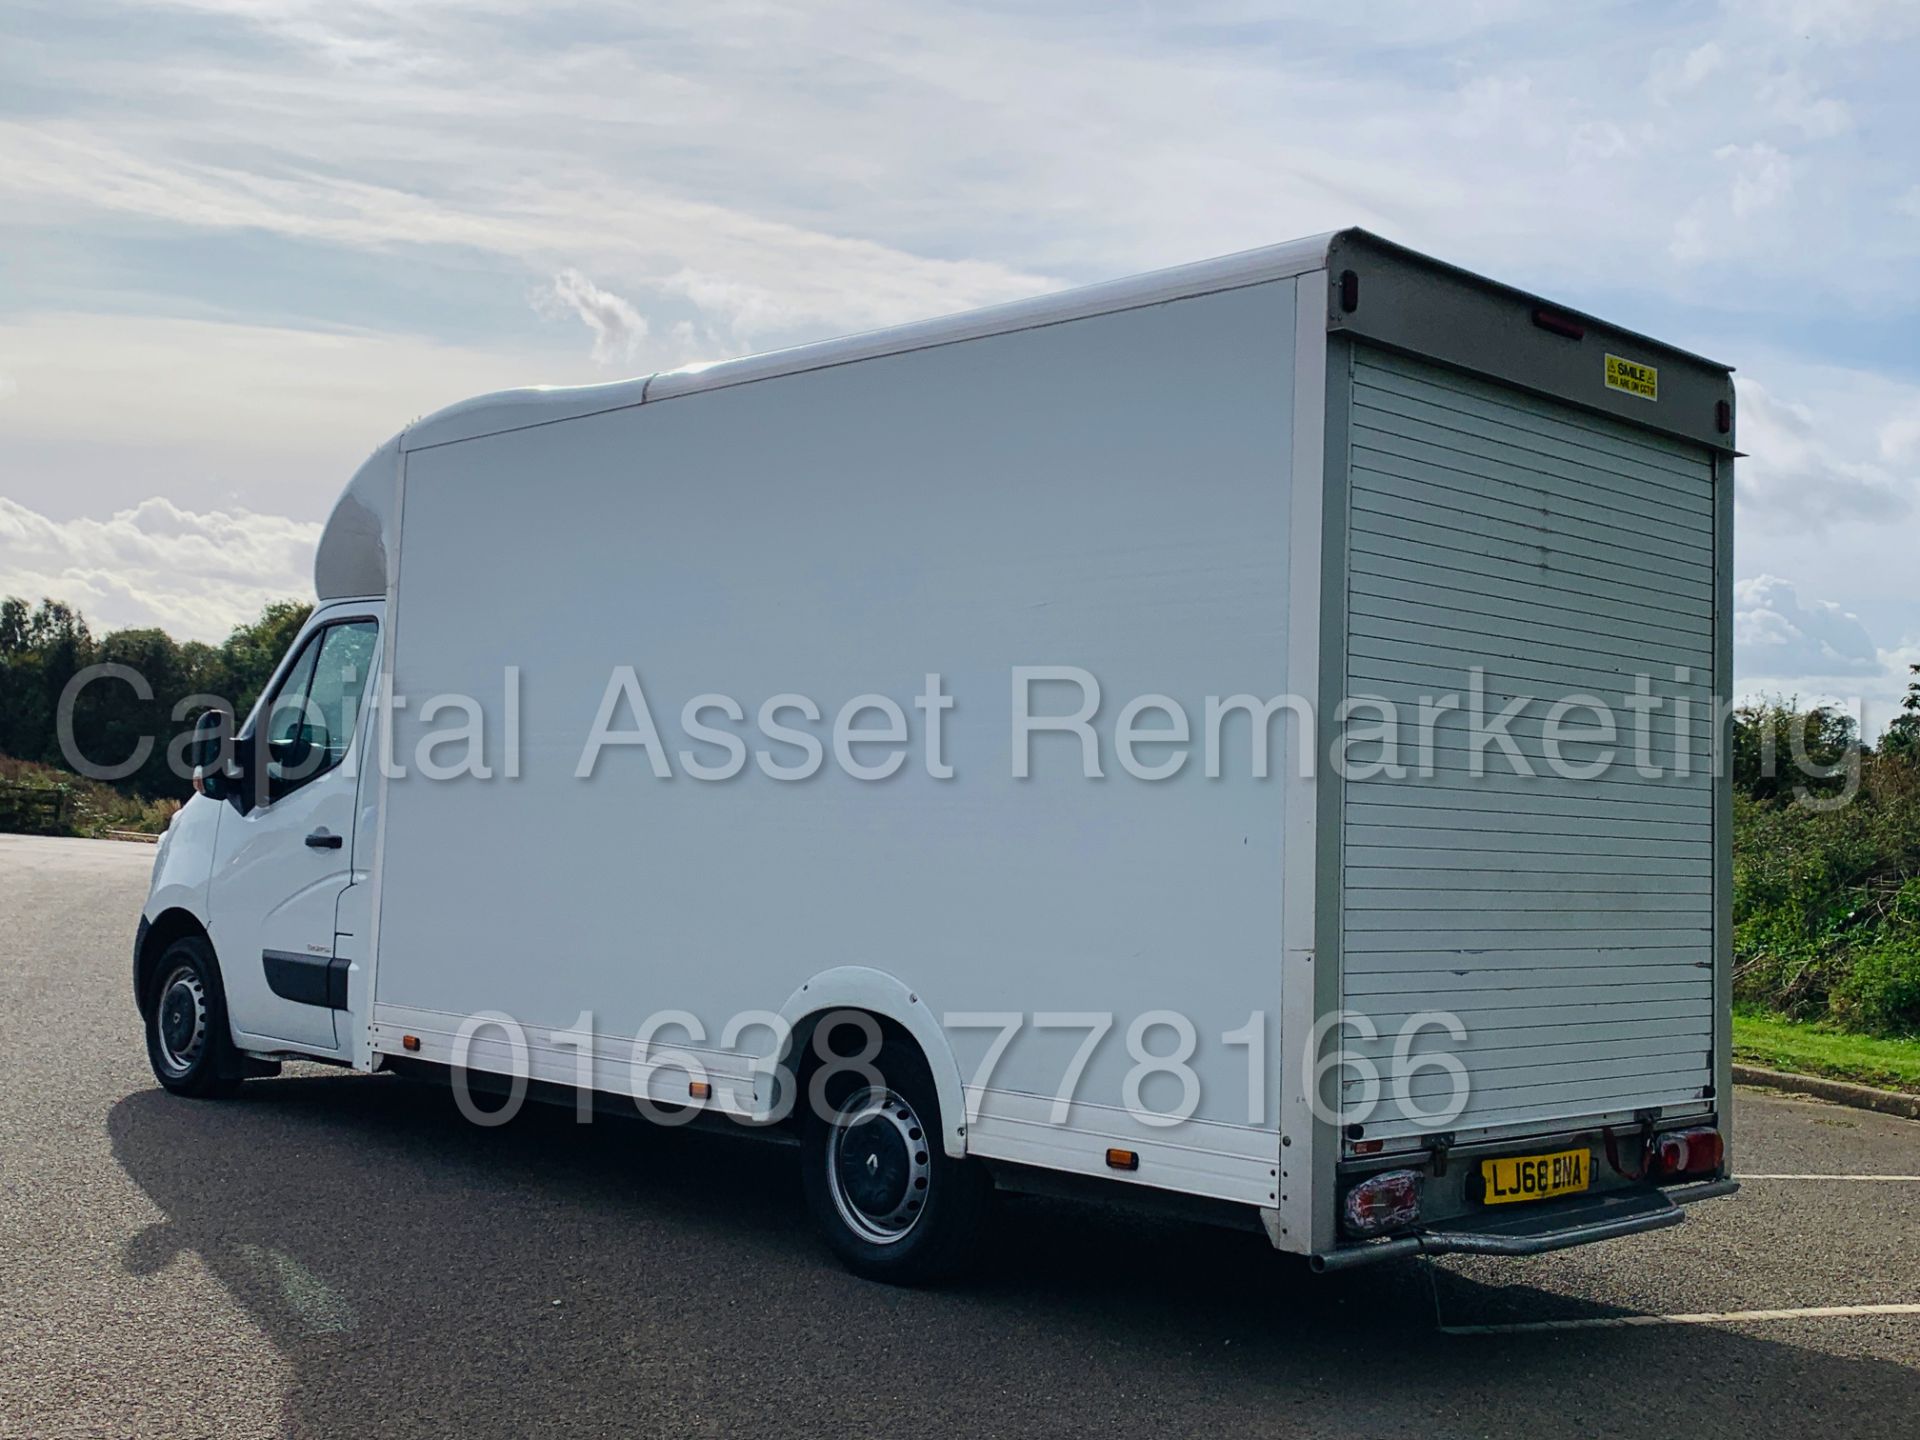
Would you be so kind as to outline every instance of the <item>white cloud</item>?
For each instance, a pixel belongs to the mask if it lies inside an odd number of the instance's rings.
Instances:
[[[45,595],[71,603],[84,613],[96,632],[133,626],[158,626],[178,638],[216,642],[271,600],[312,596],[311,564],[321,525],[243,511],[188,512],[157,496],[102,520],[86,518],[58,522],[8,499],[0,498],[0,592],[35,600]]]
[[[547,314],[574,313],[593,334],[592,357],[598,363],[632,362],[649,330],[647,319],[625,298],[597,286],[577,269],[570,267],[553,276],[550,289],[536,296],[536,308]]]
[[[530,383],[582,383],[604,378],[584,353],[486,351],[404,334],[313,330],[153,315],[52,311],[0,319],[0,370],[23,378],[22,395],[7,404],[0,440],[0,470],[6,495],[50,514],[109,513],[161,492],[188,510],[244,509],[317,519],[325,516],[347,480],[368,451],[418,416],[476,394]]]
[[[1573,132],[1568,141],[1568,157],[1575,163],[1596,160],[1608,160],[1632,153],[1634,142],[1622,127],[1610,121],[1595,121],[1581,124]]]
[[[1774,697],[1795,699],[1803,705],[1834,704],[1859,720],[1863,735],[1872,740],[1898,712],[1912,676],[1909,666],[1920,659],[1920,646],[1877,647],[1859,617],[1831,601],[1801,598],[1800,587],[1776,576],[1762,575],[1735,582],[1734,690],[1737,696],[1753,699]]]
[[[1713,151],[1712,159],[1731,172],[1724,193],[1704,195],[1693,201],[1673,224],[1669,252],[1678,263],[1689,265],[1741,255],[1752,256],[1767,249],[1774,226],[1749,224],[1758,216],[1782,209],[1794,190],[1795,161],[1771,144],[1757,142],[1745,145],[1722,144]]]
[[[262,231],[287,238],[379,250],[428,245],[467,247],[508,256],[547,271],[557,257],[585,251],[596,271],[617,270],[642,286],[664,286],[687,270],[685,256],[700,255],[702,271],[728,286],[777,292],[791,320],[830,330],[870,328],[1027,296],[1058,283],[985,260],[924,258],[887,245],[784,222],[596,173],[574,159],[575,175],[495,179],[487,168],[477,168],[456,198],[315,169],[258,171],[142,151],[153,147],[135,135],[118,144],[95,130],[68,124],[0,123],[0,195],[70,224],[94,211],[130,214],[198,229]]]
[[[1644,26],[1627,42],[1601,9],[1527,25],[1528,5],[1376,6],[1364,24],[1299,0],[1252,12],[1235,0],[1105,11],[819,1],[806,7],[715,4],[650,14],[641,35],[629,13],[589,3],[537,24],[523,6],[209,5],[271,36],[266,57],[197,48],[163,66],[98,45],[41,55],[42,81],[70,98],[60,113],[0,129],[0,189],[19,209],[92,224],[108,213],[374,248],[453,244],[522,260],[542,279],[572,264],[658,319],[652,291],[687,271],[772,298],[787,342],[1017,298],[1067,277],[1092,279],[1358,222],[1495,271],[1699,294],[1700,278],[1650,255],[1638,237],[1665,231],[1699,194],[1702,164],[1732,136],[1790,154],[1804,134],[1763,91],[1770,82],[1815,105],[1842,80],[1837,66],[1795,60],[1799,38],[1728,15],[1663,19],[1669,81],[1648,80]],[[1784,224],[1743,239],[1744,253],[1803,273],[1806,236]],[[1823,192],[1874,163],[1840,156],[1790,197],[1826,233]],[[1889,262],[1827,266],[1821,283],[1869,295]],[[1625,140],[1639,164],[1606,166],[1604,184],[1563,160],[1618,156]],[[1643,85],[1669,87],[1657,117],[1634,103]],[[1636,240],[1595,246],[1596,233]]]
[[[1746,219],[1761,211],[1777,206],[1787,197],[1793,185],[1793,167],[1788,157],[1770,145],[1759,143],[1746,146],[1724,146],[1715,152],[1715,158],[1731,164],[1735,169],[1730,185],[1730,201],[1735,219]]]
[[[106,441],[140,444],[201,440],[240,428],[284,449],[308,449],[346,425],[354,431],[343,442],[355,460],[426,408],[448,404],[484,389],[539,380],[527,358],[468,349],[417,336],[356,330],[319,330],[158,315],[46,311],[0,318],[0,365],[28,378],[33,403],[10,415],[5,439],[58,437],[81,433]],[[560,381],[596,378],[582,358],[573,372],[545,377]]]
[[[1870,43],[1888,44],[1920,33],[1920,14],[1909,0],[1747,0],[1742,4],[1728,6],[1729,12],[1750,28],[1770,29],[1795,42],[1842,46]]]
[[[1869,348],[1909,317],[1916,285],[1910,94],[1918,7],[1909,0],[1768,0],[1623,17],[1617,7],[1559,7],[1548,25],[1527,0],[1395,1],[1352,13],[1305,0],[1112,7],[736,0],[647,11],[605,4],[173,0],[134,24],[111,24],[118,0],[29,8],[21,23],[36,82],[0,124],[0,230],[11,267],[0,370],[21,382],[0,430],[5,493],[49,516],[107,515],[159,493],[198,513],[244,509],[318,518],[366,449],[415,414],[493,387],[601,379],[585,344],[562,350],[523,302],[569,269],[592,279],[566,313],[599,316],[595,354],[638,371],[894,323],[1354,223],[1735,362],[1765,386],[1743,385],[1740,541],[1744,571],[1795,575],[1808,593],[1839,596],[1890,635],[1909,611],[1916,455],[1900,417],[1920,410],[1902,358]],[[266,309],[313,318],[281,327],[219,323]],[[1811,353],[1852,364],[1805,384]],[[1780,337],[1765,364],[1755,337]]]
[[[1862,621],[1888,667],[1882,676],[1852,675],[1845,688],[1886,708],[1905,688],[1902,651],[1920,651],[1920,614],[1914,606],[1914,544],[1920,525],[1920,453],[1902,449],[1902,422],[1920,414],[1920,386],[1861,369],[1806,364],[1782,353],[1758,349],[1749,354],[1752,372],[1736,378],[1739,386],[1738,443],[1749,455],[1736,462],[1735,574],[1791,577],[1799,594],[1833,600]],[[1790,691],[1804,681],[1775,678],[1769,689]],[[1744,684],[1758,678],[1749,672],[1739,675]]]
[[[1650,96],[1661,103],[1671,101],[1695,89],[1705,80],[1725,67],[1726,55],[1721,46],[1713,41],[1707,41],[1679,55],[1665,54],[1656,57],[1647,85]]]
[[[1810,139],[1819,140],[1831,139],[1853,128],[1853,111],[1843,101],[1814,93],[1803,76],[1797,71],[1789,70],[1769,78],[1761,87],[1760,96],[1776,119]]]
[[[1533,105],[1533,83],[1530,76],[1493,74],[1475,77],[1462,86],[1456,98],[1453,119],[1455,132],[1471,137],[1516,124],[1528,125],[1534,122],[1539,110]]]
[[[1783,399],[1749,376],[1736,376],[1739,411],[1739,442],[1749,456],[1738,463],[1735,471],[1741,523],[1804,537],[1854,522],[1882,524],[1907,519],[1915,510],[1917,483],[1860,453],[1865,437],[1874,433],[1871,426],[1863,432],[1843,416],[1819,413],[1809,402]],[[1887,456],[1888,434],[1899,444],[1912,411],[1896,412],[1880,432],[1880,452]],[[1857,416],[1862,392],[1856,388],[1848,408]],[[1904,391],[1907,403],[1920,403],[1920,394]]]
[[[1920,465],[1920,411],[1895,416],[1881,427],[1878,434],[1878,450],[1881,457],[1890,463]]]
[[[1829,600],[1802,601],[1794,584],[1777,577],[1764,575],[1735,582],[1735,668],[1739,674],[1779,678],[1875,675],[1883,669],[1878,652],[1861,621]]]

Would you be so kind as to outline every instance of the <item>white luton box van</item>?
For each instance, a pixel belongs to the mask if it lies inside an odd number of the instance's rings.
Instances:
[[[1730,1192],[1728,723],[1733,396],[1728,369],[1352,230],[948,319],[610,385],[497,393],[428,416],[379,448],[350,481],[317,548],[315,612],[236,738],[216,718],[195,732],[201,779],[161,845],[136,949],[135,988],[156,1073],[170,1090],[212,1095],[291,1057],[438,1074],[516,1105],[526,1094],[797,1133],[809,1200],[843,1259],[867,1275],[916,1281],[965,1260],[993,1189],[1081,1188],[1250,1226],[1321,1269],[1421,1251],[1525,1254],[1677,1224],[1680,1202]]]

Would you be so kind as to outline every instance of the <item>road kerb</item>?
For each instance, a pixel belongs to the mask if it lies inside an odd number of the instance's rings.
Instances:
[[[1920,1121],[1920,1095],[1890,1091],[1824,1077],[1776,1071],[1735,1062],[1732,1069],[1736,1084],[1762,1086],[1790,1093],[1807,1095],[1834,1103]]]

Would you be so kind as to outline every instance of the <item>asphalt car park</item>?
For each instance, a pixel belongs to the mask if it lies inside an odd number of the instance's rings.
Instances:
[[[1742,1090],[1734,1103],[1739,1196],[1699,1206],[1677,1229],[1531,1260],[1415,1260],[1318,1278],[1248,1234],[1033,1198],[1003,1203],[992,1250],[969,1281],[936,1290],[892,1290],[837,1269],[805,1221],[791,1152],[772,1145],[533,1108],[509,1126],[464,1125],[443,1092],[397,1079],[291,1066],[226,1104],[176,1100],[151,1081],[128,993],[128,948],[152,853],[140,846],[0,836],[0,1436],[525,1435],[1216,1433],[1573,1437],[1652,1434],[1912,1436],[1920,1393],[1920,1123]]]

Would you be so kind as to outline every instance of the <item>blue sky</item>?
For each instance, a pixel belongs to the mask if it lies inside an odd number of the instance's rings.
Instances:
[[[103,627],[142,622],[213,638],[269,595],[302,592],[316,525],[363,454],[417,414],[492,387],[598,380],[894,323],[1356,224],[1735,364],[1742,384],[1738,665],[1744,685],[1890,701],[1920,649],[1920,341],[1920,7],[1909,0],[1756,0],[1742,4],[1162,4],[706,3],[697,6],[244,0],[14,2],[0,49],[0,591],[68,597]]]

